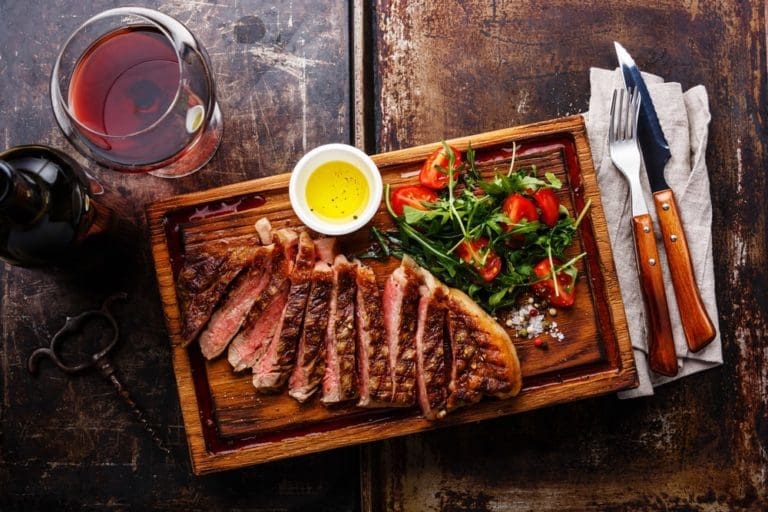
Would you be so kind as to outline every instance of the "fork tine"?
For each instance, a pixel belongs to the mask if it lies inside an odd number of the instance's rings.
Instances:
[[[615,131],[615,110],[618,90],[614,90],[612,100],[610,111],[609,124],[609,130],[608,134],[609,138],[609,143],[616,140]]]
[[[622,90],[622,97],[624,101],[622,101],[623,114],[623,121],[622,140],[626,140],[632,137],[632,132],[632,119],[631,114],[632,116],[631,108],[629,108],[630,99],[631,99],[630,95],[628,91],[626,95],[624,94],[625,90]]]
[[[633,120],[632,127],[633,125],[633,131],[637,131],[637,121],[639,113],[641,102],[641,97],[637,88],[633,88],[633,100],[632,104]]]

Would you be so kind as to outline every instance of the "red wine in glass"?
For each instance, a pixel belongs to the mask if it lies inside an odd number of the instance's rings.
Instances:
[[[172,105],[179,91],[180,70],[176,53],[165,36],[156,27],[142,26],[119,29],[99,39],[80,59],[71,78],[69,104],[74,115],[80,123],[90,130],[83,133],[96,147],[110,153],[110,157],[126,165],[163,161],[182,150],[190,141],[186,126],[187,112],[194,104],[161,120]],[[160,120],[157,130],[145,131]],[[113,137],[108,139],[99,136],[100,133]]]
[[[184,25],[163,13],[141,7],[126,7],[107,10],[94,16],[78,28],[64,45],[54,66],[51,82],[51,98],[55,117],[66,136],[80,152],[107,167],[126,172],[147,172],[164,177],[180,177],[196,171],[212,157],[221,139],[222,129],[221,113],[216,102],[215,87],[208,54]]]

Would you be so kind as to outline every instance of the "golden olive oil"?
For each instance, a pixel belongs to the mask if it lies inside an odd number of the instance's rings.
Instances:
[[[331,161],[319,165],[311,174],[308,179],[306,189],[306,201],[309,208],[313,213],[327,222],[341,223],[354,221],[361,215],[369,200],[370,193],[368,181],[361,170],[352,164],[344,161]]]

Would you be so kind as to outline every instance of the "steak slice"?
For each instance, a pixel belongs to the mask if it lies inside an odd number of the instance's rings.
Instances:
[[[266,270],[270,264],[274,249],[274,245],[259,247],[255,258],[250,267],[238,275],[233,282],[227,295],[222,304],[213,314],[206,328],[199,337],[199,341],[202,354],[208,359],[212,359],[221,354],[240,329],[255,300],[268,283],[269,279]]]
[[[333,287],[334,277],[333,269],[329,264],[317,261],[312,272],[311,283],[297,355],[297,361],[289,381],[289,395],[300,402],[304,402],[315,393],[319,386],[325,372],[325,340],[328,325],[330,304]]]
[[[199,246],[199,250],[186,255],[186,259],[179,273],[177,285],[181,314],[182,331],[181,335],[186,346],[194,339],[210,318],[216,306],[221,300],[227,288],[236,276],[253,262],[257,254],[259,246],[251,236],[251,241],[234,245],[227,241],[219,241]]]
[[[390,361],[390,367],[393,390],[392,406],[412,406],[415,402],[416,362],[415,336],[417,328],[418,309],[420,298],[419,290],[420,279],[416,271],[418,267],[412,259],[405,256],[401,264],[390,276],[385,285],[383,295],[383,316]]]
[[[358,375],[360,390],[360,399],[357,406],[364,407],[386,407],[391,406],[393,385],[390,364],[389,351],[385,336],[381,296],[373,269],[358,263],[356,278],[356,308],[355,312],[356,322],[358,365]]]
[[[323,380],[323,393],[322,402],[327,405],[343,402],[357,398],[358,394],[356,374],[356,354],[355,319],[356,265],[347,261],[343,255],[339,255],[335,259],[333,267],[334,280],[329,310],[329,320],[326,337],[326,365]]]
[[[295,362],[297,345],[311,284],[312,271],[315,263],[315,245],[308,232],[304,231],[299,234],[298,252],[295,264],[290,276],[290,286],[286,303],[281,316],[278,327],[265,353],[253,368],[253,384],[259,391],[266,392],[277,391],[283,386]]]
[[[450,363],[446,357],[450,352],[446,349],[447,342],[445,330],[449,290],[425,269],[419,269],[423,282],[419,292],[421,296],[418,308],[418,327],[415,335],[417,374],[417,397],[424,417],[429,420],[443,418],[446,413],[446,401],[448,394],[449,373]]]
[[[268,281],[255,300],[240,331],[229,346],[228,359],[236,372],[253,367],[267,348],[269,340],[275,335],[287,298],[290,285],[289,278],[293,263],[290,258],[298,237],[293,230],[282,229],[274,232],[275,248],[270,267],[267,272],[268,276]]]
[[[317,260],[328,263],[329,265],[333,264],[334,260],[338,253],[337,246],[337,238],[333,237],[326,237],[322,238],[319,238],[314,241]]]
[[[483,396],[493,396],[499,398],[508,398],[519,393],[522,382],[519,362],[515,348],[506,331],[470,298],[459,290],[450,289],[448,304],[448,326],[452,349],[452,361],[447,406],[448,410],[480,401]]]

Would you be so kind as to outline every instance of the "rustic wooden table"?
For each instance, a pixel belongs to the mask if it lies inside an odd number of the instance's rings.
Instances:
[[[299,0],[229,0],[209,2],[140,1],[177,17],[196,33],[208,49],[214,65],[225,122],[224,142],[206,170],[178,181],[116,174],[89,166],[108,190],[107,197],[129,225],[118,245],[95,248],[78,268],[38,271],[1,266],[0,344],[0,510],[62,509],[439,510],[762,510],[768,507],[768,271],[766,155],[766,3],[755,1],[648,2],[636,7],[622,1],[559,0],[550,2]],[[708,160],[714,209],[714,252],[725,365],[659,389],[653,398],[624,401],[609,396],[481,423],[204,477],[191,476],[142,207],[161,197],[288,171],[304,150],[329,141],[353,142],[374,153],[586,111],[589,66],[614,67],[613,40],[623,41],[643,69],[682,83],[684,89],[702,83],[709,91],[712,114]],[[79,5],[63,1],[0,2],[0,131],[3,148],[25,143],[46,143],[76,155],[56,127],[48,101],[48,79],[57,49],[82,20],[105,8],[133,2],[99,0]],[[114,359],[123,378],[171,449],[169,457],[158,450],[97,374],[70,379],[47,365],[36,379],[25,371],[26,357],[54,333],[66,317],[99,305],[108,294],[127,290],[130,299],[118,311],[123,338]]]

